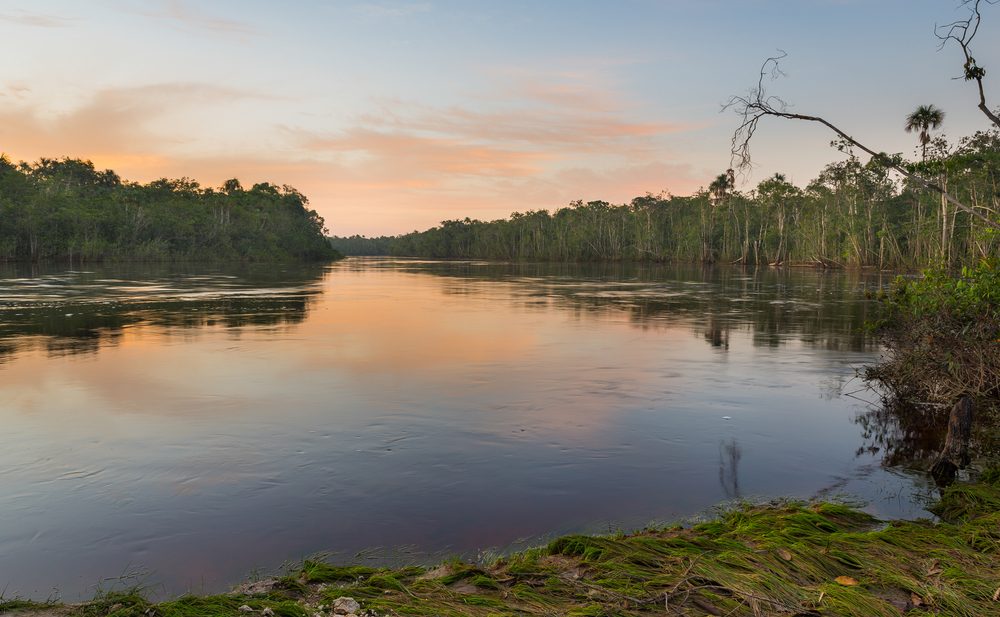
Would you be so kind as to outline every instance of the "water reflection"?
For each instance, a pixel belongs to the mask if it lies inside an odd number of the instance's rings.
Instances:
[[[166,593],[222,589],[250,572],[328,549],[348,561],[355,550],[409,545],[421,555],[470,551],[554,533],[597,531],[689,516],[728,498],[844,492],[870,499],[876,514],[908,516],[921,511],[909,480],[878,467],[880,453],[861,451],[856,401],[834,393],[876,349],[861,327],[869,310],[863,292],[882,283],[878,276],[646,266],[522,265],[351,259],[326,269],[96,268],[83,272],[10,272],[0,283],[0,413],[6,430],[0,435],[0,567],[11,592],[45,598],[54,584],[68,600],[89,594],[98,580],[137,565],[149,570]]]
[[[903,466],[928,470],[941,451],[947,431],[949,413],[947,408],[925,405],[902,405],[888,400],[871,406],[857,416],[857,422],[861,429],[863,442],[857,449],[858,455],[879,456],[885,466]],[[974,422],[969,447],[974,459],[995,459],[1000,453],[1000,437],[989,422]]]
[[[739,476],[739,463],[742,456],[742,450],[734,437],[728,442],[720,442],[719,449],[719,482],[727,499],[740,499],[742,496],[740,489]]]
[[[486,286],[502,281],[513,285],[514,299],[524,307],[547,311],[553,304],[574,310],[577,314],[612,315],[624,313],[639,328],[653,328],[689,319],[693,331],[715,348],[727,350],[733,329],[750,330],[756,346],[778,347],[792,337],[830,350],[873,351],[876,343],[863,330],[870,306],[858,299],[865,289],[877,289],[886,282],[881,274],[866,275],[787,270],[696,269],[691,267],[632,264],[523,264],[373,259],[353,259],[341,267],[344,271],[363,272],[378,268],[434,275],[443,278],[442,294],[457,296],[488,293]],[[228,328],[300,323],[310,304],[321,292],[322,267],[314,266],[271,268],[261,266],[215,272],[197,269],[186,272],[167,266],[97,266],[84,271],[56,271],[8,265],[0,269],[0,357],[15,352],[20,344],[42,344],[53,354],[92,353],[105,344],[113,345],[124,328],[140,324],[166,328],[196,328],[219,325]]]
[[[553,304],[596,315],[626,314],[637,327],[650,328],[686,321],[713,347],[726,349],[733,330],[752,332],[754,346],[779,347],[792,338],[833,351],[873,352],[878,345],[864,328],[873,307],[863,299],[866,292],[883,288],[895,275],[879,272],[838,272],[803,269],[747,268],[704,268],[687,265],[613,264],[538,264],[409,260],[357,260],[348,267],[357,269],[384,268],[431,274],[444,278],[443,292],[454,296],[487,292],[480,283],[507,282],[514,286],[515,298],[526,308],[547,308]]]
[[[47,271],[9,266],[0,270],[0,363],[8,355],[35,347],[43,348],[51,356],[96,353],[102,346],[115,345],[126,328],[138,326],[158,328],[164,331],[220,326],[228,329],[295,324],[304,320],[309,305],[321,292],[322,267],[300,266],[281,268],[251,267],[218,271],[200,269],[189,272],[163,266],[150,266],[146,268],[100,266],[83,271]]]

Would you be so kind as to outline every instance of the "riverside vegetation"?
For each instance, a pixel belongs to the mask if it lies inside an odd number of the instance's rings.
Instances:
[[[488,222],[470,219],[445,221],[429,230],[390,237],[333,237],[333,246],[347,255],[390,255],[441,258],[474,258],[564,261],[667,261],[757,264],[809,264],[830,267],[918,268],[934,264],[970,263],[1000,253],[1000,233],[917,184],[895,182],[889,163],[905,166],[935,179],[980,213],[1000,210],[1000,130],[993,128],[951,143],[941,136],[920,143],[928,148],[926,160],[904,163],[899,155],[862,162],[847,142],[834,143],[846,154],[846,159],[828,164],[818,177],[800,189],[779,173],[763,181],[749,192],[736,191],[732,175],[722,174],[706,188],[690,196],[646,195],[619,206],[603,201],[576,202],[552,212],[541,210],[513,214],[508,218]]]
[[[996,460],[1000,455],[1000,270],[995,260],[985,259],[975,266],[962,268],[960,273],[952,274],[940,268],[929,270],[918,280],[899,277],[888,291],[880,294],[881,318],[871,325],[880,338],[884,351],[881,361],[865,369],[864,376],[871,383],[880,385],[885,407],[879,413],[898,427],[901,438],[897,443],[920,442],[906,437],[929,433],[946,436],[945,444],[931,470],[938,482],[952,482],[956,469],[970,465],[971,459]],[[934,452],[918,453],[911,443],[905,456],[889,455],[886,462],[911,462]]]
[[[939,406],[949,405],[963,395],[972,396],[989,417],[1000,411],[1000,268],[995,260],[984,260],[975,266],[962,268],[959,274],[953,275],[941,269],[928,270],[920,279],[899,278],[889,291],[879,296],[883,307],[881,320],[872,325],[882,338],[886,351],[884,361],[866,370],[867,377],[885,383],[896,405],[917,402]]]
[[[846,505],[833,503],[741,504],[706,522],[687,527],[652,528],[628,535],[561,537],[544,546],[481,563],[453,560],[431,569],[416,566],[392,569],[357,566],[338,567],[322,561],[307,561],[284,576],[250,582],[223,596],[187,596],[161,603],[150,601],[137,590],[101,593],[92,601],[76,605],[0,599],[0,612],[15,617],[234,617],[241,614],[286,617],[313,617],[347,613],[347,605],[359,615],[454,616],[568,615],[572,616],[709,615],[753,616],[764,615],[940,615],[976,617],[1000,613],[1000,470],[986,471],[978,483],[949,486],[933,508],[942,521],[879,521]]]
[[[220,189],[204,188],[191,179],[162,179],[143,184],[124,181],[112,170],[97,170],[90,161],[74,159],[41,159],[33,164],[13,162],[0,155],[0,261],[68,260],[72,262],[115,261],[231,260],[252,261],[299,260],[326,260],[338,257],[324,237],[324,220],[308,206],[308,199],[292,187],[261,183],[245,190],[237,179],[228,180]]]

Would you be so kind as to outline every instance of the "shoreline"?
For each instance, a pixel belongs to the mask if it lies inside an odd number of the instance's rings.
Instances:
[[[451,560],[433,567],[374,568],[307,561],[286,575],[248,582],[225,594],[183,597],[154,604],[137,589],[105,593],[81,604],[40,603],[0,597],[0,614],[18,617],[300,617],[419,615],[523,615],[626,616],[651,614],[684,615],[863,615],[938,614],[975,616],[1000,613],[1000,471],[993,470],[976,482],[950,486],[931,510],[942,520],[882,521],[855,508],[835,503],[774,502],[764,505],[742,504],[693,527],[671,526],[615,535],[571,535],[482,564]]]

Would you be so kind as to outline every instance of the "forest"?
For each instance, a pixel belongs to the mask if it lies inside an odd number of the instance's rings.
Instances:
[[[237,179],[227,180],[220,189],[204,188],[191,179],[160,179],[144,184],[122,180],[113,170],[98,171],[90,161],[75,159],[41,159],[34,163],[15,163],[0,155],[0,261],[68,260],[72,262],[113,261],[231,260],[248,261],[327,260],[338,256],[324,236],[324,220],[308,206],[308,199],[292,187],[261,183],[245,190]]]
[[[469,219],[445,221],[429,230],[391,237],[333,237],[333,246],[345,254],[559,261],[661,261],[790,265],[810,264],[828,267],[916,268],[934,264],[972,263],[1000,252],[1000,239],[996,231],[946,201],[940,193],[897,177],[890,167],[896,164],[935,181],[976,211],[992,217],[1000,208],[1000,130],[981,131],[951,144],[944,136],[931,137],[930,131],[940,124],[941,112],[930,106],[930,116],[917,116],[912,126],[919,134],[918,160],[911,162],[897,154],[861,161],[850,143],[842,140],[830,144],[843,154],[840,160],[830,163],[805,187],[796,186],[777,173],[748,190],[738,190],[732,171],[719,175],[709,186],[689,196],[647,194],[622,205],[600,201],[576,201],[553,212],[542,210],[513,213],[509,218],[487,222]]]

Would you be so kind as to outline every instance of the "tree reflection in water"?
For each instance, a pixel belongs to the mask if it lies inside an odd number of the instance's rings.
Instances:
[[[735,438],[733,438],[728,442],[720,442],[719,451],[719,481],[724,493],[728,499],[738,499],[742,497],[740,487],[738,469],[739,463],[742,456],[742,450]]]
[[[41,348],[50,356],[58,356],[95,353],[102,347],[117,344],[127,328],[136,326],[151,327],[167,332],[217,326],[237,331],[243,328],[299,324],[305,319],[309,306],[320,294],[323,268],[318,266],[210,268],[189,272],[178,266],[132,265],[83,271],[43,271],[6,268],[0,278],[0,362],[16,353]]]
[[[857,422],[862,429],[863,445],[858,448],[857,454],[880,454],[884,465],[893,466],[929,467],[941,450],[947,430],[948,420],[948,410],[934,405],[905,405],[892,401],[887,401],[873,406],[857,417]],[[974,422],[970,449],[973,457],[994,457],[1000,454],[1000,438],[990,422]]]

